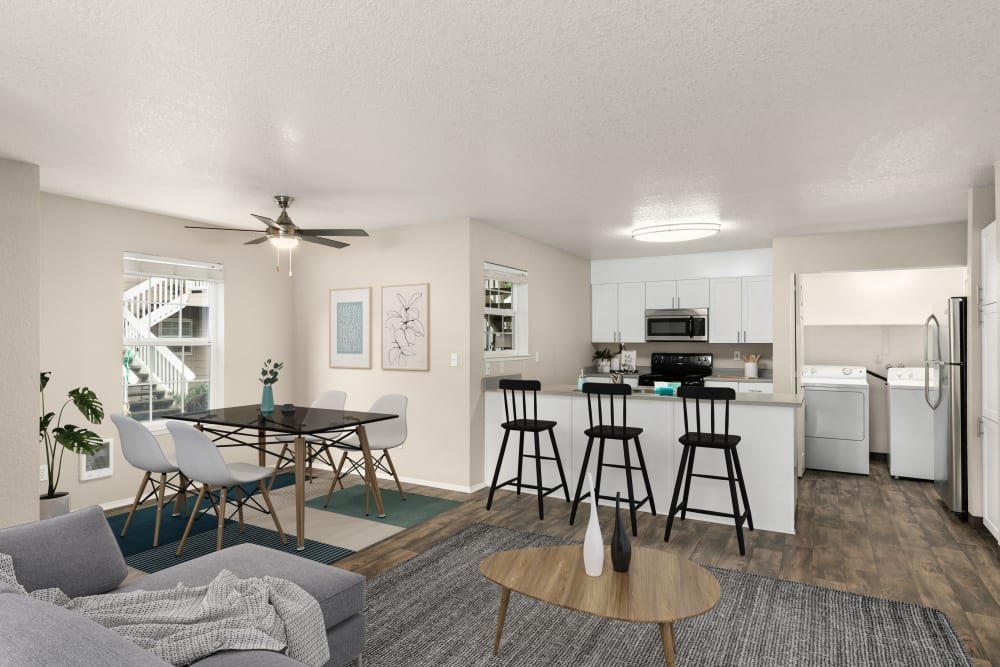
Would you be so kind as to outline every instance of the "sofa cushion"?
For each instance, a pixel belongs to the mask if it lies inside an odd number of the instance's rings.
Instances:
[[[302,663],[278,652],[259,650],[231,650],[214,653],[191,664],[201,667],[246,667],[251,665],[255,667],[291,667],[297,665],[301,667]]]
[[[0,553],[11,554],[17,579],[29,592],[44,588],[58,587],[71,597],[104,593],[118,586],[127,576],[127,567],[119,547],[102,510],[96,506],[91,506],[69,514],[27,524],[0,529]]]
[[[152,654],[76,612],[19,594],[0,592],[0,665],[60,667],[87,665],[100,665],[104,667],[162,666],[169,665]]]
[[[173,587],[180,582],[188,586],[198,586],[210,583],[223,568],[241,578],[271,576],[286,579],[298,585],[317,599],[324,615],[325,626],[329,628],[362,611],[365,603],[366,580],[363,576],[328,565],[324,565],[301,557],[253,544],[241,544],[221,550],[134,580],[114,592],[137,590],[159,590]]]

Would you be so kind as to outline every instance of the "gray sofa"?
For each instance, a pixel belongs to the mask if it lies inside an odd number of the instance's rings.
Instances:
[[[192,586],[207,584],[224,568],[240,577],[273,576],[293,581],[317,599],[323,612],[331,658],[326,667],[339,667],[352,662],[359,667],[365,638],[365,579],[360,575],[256,545],[240,545],[194,559],[123,584],[128,568],[101,508],[93,506],[63,516],[0,530],[0,553],[11,554],[18,580],[29,591],[57,586],[71,597],[138,590],[156,590],[174,587],[179,582]],[[0,665],[30,666],[101,665],[106,667],[168,664],[157,657],[73,611],[28,598],[0,587]],[[271,651],[221,651],[196,662],[198,666],[210,667],[232,665],[294,666],[301,663]]]

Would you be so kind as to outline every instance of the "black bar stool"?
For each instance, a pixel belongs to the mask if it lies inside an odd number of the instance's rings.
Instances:
[[[600,490],[603,467],[617,468],[625,470],[632,534],[637,536],[636,510],[648,502],[652,515],[656,514],[654,501],[639,439],[642,428],[627,426],[626,398],[632,393],[629,384],[585,383],[582,390],[587,396],[590,427],[584,432],[589,438],[571,511],[569,524],[573,524],[580,501],[590,496],[590,492],[581,495],[594,440],[599,439],[599,450],[594,493],[597,499],[616,500],[615,495],[601,495]],[[622,442],[625,465],[604,463],[605,440],[618,440]],[[645,498],[635,502],[632,475],[635,470],[641,471],[646,494]],[[639,466],[632,466],[629,451],[630,440],[634,441]],[[616,423],[615,398],[619,396],[621,424]],[[607,402],[609,422],[605,423],[605,411],[603,405]],[[597,421],[594,420],[594,402],[597,406]]]
[[[742,437],[729,434],[729,402],[735,399],[735,391],[730,388],[681,386],[677,393],[683,400],[684,422],[684,433],[678,440],[684,446],[667,520],[664,541],[669,541],[673,520],[679,509],[681,521],[685,519],[686,512],[691,512],[734,519],[739,547],[740,555],[746,555],[742,527],[744,522],[753,531],[752,517],[737,448]],[[732,514],[728,513],[687,507],[692,477],[722,480],[728,481],[732,504]],[[695,474],[693,470],[695,455],[699,447],[723,450],[728,476]],[[716,432],[715,401],[725,401],[724,430],[720,433]],[[702,399],[709,401],[710,431],[702,432],[700,403]],[[688,398],[694,399],[695,431],[689,429]],[[736,489],[737,482],[745,511],[740,512]],[[684,483],[683,500],[678,504],[682,479]]]
[[[543,498],[561,488],[569,503],[568,488],[554,435],[555,421],[541,420],[537,419],[537,392],[542,387],[538,380],[517,380],[501,379],[498,387],[503,391],[506,421],[500,425],[504,430],[504,435],[489,493],[486,509],[490,511],[496,489],[515,484],[518,496],[523,488],[537,490],[539,518],[544,519]],[[506,448],[511,431],[517,431],[519,435],[519,455],[517,476],[498,485],[498,480]],[[542,486],[541,460],[555,460],[561,483],[548,489]],[[525,458],[535,458],[535,484],[527,484],[522,481],[523,463]],[[554,456],[542,456],[540,449],[540,432],[548,431]],[[535,446],[534,454],[524,452],[524,440],[526,432],[533,433]],[[526,396],[528,392],[532,393],[531,414],[528,413]],[[518,398],[521,406],[520,415],[518,411]]]

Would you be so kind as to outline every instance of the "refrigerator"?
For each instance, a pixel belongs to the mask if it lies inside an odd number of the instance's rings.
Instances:
[[[942,322],[933,313],[925,322],[924,353],[924,398],[932,409],[944,408],[948,417],[946,436],[939,439],[935,448],[935,484],[939,494],[949,509],[965,520],[968,512],[967,405],[967,297],[953,297],[948,300],[947,308]]]

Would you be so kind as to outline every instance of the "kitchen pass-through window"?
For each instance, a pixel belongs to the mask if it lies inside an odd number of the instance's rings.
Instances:
[[[488,357],[509,356],[524,356],[528,354],[527,326],[528,308],[528,273],[524,270],[487,262],[484,265],[484,355]]]

